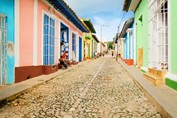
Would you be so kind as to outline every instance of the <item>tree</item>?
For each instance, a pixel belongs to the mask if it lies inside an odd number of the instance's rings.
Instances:
[[[108,43],[108,47],[109,49],[113,49],[113,41],[109,42]]]

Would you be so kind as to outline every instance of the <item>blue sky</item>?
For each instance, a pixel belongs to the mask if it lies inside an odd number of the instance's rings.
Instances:
[[[65,1],[74,11],[80,18],[90,18],[96,30],[96,34],[100,41],[101,33],[101,26],[103,26],[102,29],[102,40],[105,41],[109,41],[113,39],[118,30],[118,28],[117,28],[120,23],[123,13],[124,15],[122,24],[121,22],[121,27],[122,27],[125,21],[133,17],[133,12],[124,13],[122,10],[124,0],[65,0]]]

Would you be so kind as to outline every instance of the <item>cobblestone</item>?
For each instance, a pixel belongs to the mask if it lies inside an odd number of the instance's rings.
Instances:
[[[22,94],[18,98],[13,101],[9,102],[6,106],[0,109],[0,118],[41,118],[49,117],[54,118],[161,118],[161,116],[156,110],[153,106],[148,100],[140,89],[132,80],[127,73],[113,58],[105,57],[86,62],[76,68],[74,68],[67,72],[46,83],[35,88],[28,92]]]

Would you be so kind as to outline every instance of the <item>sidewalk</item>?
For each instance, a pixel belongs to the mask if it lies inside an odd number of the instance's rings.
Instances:
[[[140,85],[141,88],[145,93],[148,98],[161,114],[163,118],[177,118],[177,91],[174,90],[164,85],[162,86],[155,86],[147,80],[144,77],[142,72],[136,68],[132,66],[127,66],[123,61],[119,59],[118,62],[119,63],[125,68],[135,81],[136,83]]]
[[[74,65],[72,67],[68,67],[70,68],[64,70],[60,69],[56,72],[48,75],[42,75],[25,81],[11,85],[8,86],[8,85],[1,88],[0,89],[0,107],[7,103],[9,101],[14,99],[24,92],[29,90],[36,86],[37,86],[51,80],[59,75],[60,75],[73,69],[84,63],[85,61],[83,62],[78,63],[80,64]]]

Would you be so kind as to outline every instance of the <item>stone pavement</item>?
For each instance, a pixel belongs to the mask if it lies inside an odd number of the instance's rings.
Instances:
[[[116,62],[114,58],[109,57],[105,57],[89,61],[87,61],[76,67],[71,69],[64,73],[59,75],[50,81],[43,83],[39,86],[34,87],[28,91],[23,92],[20,96],[14,100],[7,103],[4,107],[0,108],[0,117],[5,118],[49,118],[47,117],[58,118],[161,118],[161,116],[150,102],[136,83],[132,80],[127,72],[120,64]]]
[[[122,65],[134,79],[137,83],[138,84],[140,85],[142,90],[146,93],[146,96],[148,96],[149,100],[154,104],[157,109],[161,114],[164,118],[168,118],[169,117],[173,118],[177,118],[177,91],[174,90],[164,85],[162,86],[155,86],[143,77],[143,73],[137,68],[136,68],[132,66],[127,66],[123,61],[119,60],[118,59],[118,63]]]
[[[45,82],[49,81],[59,75],[71,70],[71,69],[75,68],[79,65],[80,65],[85,62],[81,62],[83,63],[79,63],[79,64],[63,70],[61,69],[54,73],[47,75],[42,75],[28,80],[15,84],[7,86],[4,86],[0,87],[0,106],[1,106],[5,103],[10,100],[12,100],[18,96],[22,93],[29,90],[30,89],[32,89],[34,87],[44,83]]]

